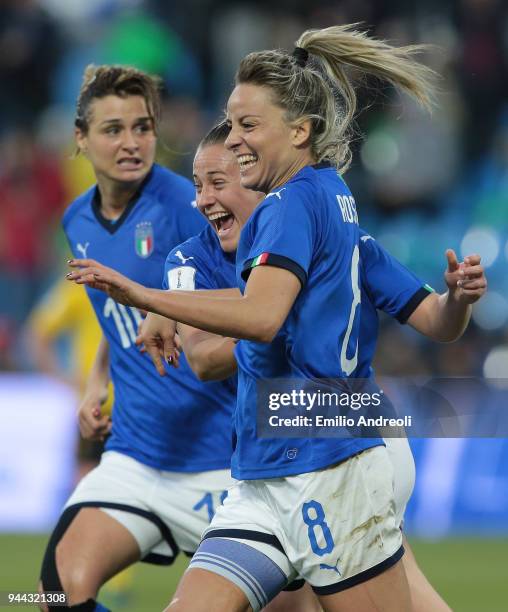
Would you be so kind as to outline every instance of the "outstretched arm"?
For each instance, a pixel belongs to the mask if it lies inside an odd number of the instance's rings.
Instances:
[[[478,300],[486,292],[487,283],[479,254],[465,257],[464,261],[459,263],[454,251],[450,249],[446,253],[448,265],[444,275],[448,290],[445,294],[433,294],[423,300],[409,318],[408,323],[421,333],[439,342],[451,342],[457,340],[464,332],[469,322],[471,314],[471,305]]]
[[[76,269],[68,274],[68,279],[106,292],[117,302],[147,310],[200,329],[232,338],[240,338],[263,342],[271,342],[285,320],[301,288],[300,282],[294,274],[284,269],[268,266],[261,266],[252,270],[243,297],[218,297],[184,291],[166,291],[150,289],[132,281],[115,271],[89,259],[69,261],[70,266]]]

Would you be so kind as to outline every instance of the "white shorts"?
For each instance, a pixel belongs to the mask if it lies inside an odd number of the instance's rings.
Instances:
[[[390,460],[393,466],[394,476],[393,484],[394,490],[396,520],[398,525],[402,528],[404,516],[407,504],[413,491],[415,482],[415,465],[412,452],[406,437],[399,438],[386,438],[384,439]]]
[[[126,455],[113,451],[103,453],[100,464],[82,479],[64,507],[98,507],[126,527],[138,543],[143,560],[159,564],[170,564],[180,550],[189,555],[193,554],[198,546],[203,532],[234,482],[229,469],[194,473],[162,471],[149,467]]]
[[[339,591],[374,577],[398,561],[403,553],[401,532],[396,517],[393,490],[393,468],[385,447],[378,445],[330,468],[294,476],[261,480],[241,481],[232,488],[223,505],[219,508],[204,536],[204,542],[210,538],[235,539],[262,553],[277,565],[290,583],[297,575],[306,580],[318,594],[323,595]],[[220,573],[212,564],[207,565],[206,556],[198,551],[190,567],[200,567]]]

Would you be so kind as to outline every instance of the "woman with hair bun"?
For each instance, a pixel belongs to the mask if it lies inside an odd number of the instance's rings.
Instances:
[[[430,107],[432,71],[411,59],[420,47],[394,48],[346,25],[306,32],[297,40],[295,52],[267,51],[249,54],[241,62],[226,110],[230,133],[225,143],[239,161],[242,186],[267,194],[244,226],[237,251],[236,270],[242,297],[234,297],[179,291],[164,292],[146,288],[89,259],[74,260],[69,278],[107,292],[117,300],[208,331],[237,339],[238,389],[232,475],[241,481],[231,491],[209,526],[168,610],[188,612],[260,610],[297,575],[309,582],[325,611],[351,610],[410,611],[412,606],[406,575],[400,561],[403,554],[402,536],[395,517],[391,465],[382,439],[356,436],[345,429],[341,438],[258,438],[256,431],[258,382],[281,377],[310,382],[330,378],[345,386],[357,367],[361,296],[359,280],[359,231],[355,200],[340,175],[350,164],[349,144],[356,107],[356,95],[349,69],[360,75],[372,75],[409,94],[425,107]]]

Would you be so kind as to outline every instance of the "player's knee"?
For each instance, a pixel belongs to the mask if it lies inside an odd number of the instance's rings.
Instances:
[[[63,590],[68,594],[69,599],[73,600],[74,591],[76,586],[79,586],[79,582],[82,577],[83,569],[72,562],[72,551],[69,551],[64,538],[64,540],[59,542],[55,549],[55,562],[57,570]]]
[[[95,585],[89,568],[76,557],[75,552],[66,542],[65,534],[72,521],[78,512],[78,508],[70,507],[64,511],[49,540],[42,563],[40,578],[40,587],[43,592],[66,592],[69,603],[80,602],[89,607],[87,600],[94,601],[90,598],[94,597],[99,586]],[[46,606],[45,612],[66,609],[61,607]],[[89,610],[96,610],[95,602]],[[89,608],[85,607],[84,612]]]
[[[67,595],[69,601],[74,602],[84,600],[91,597],[95,597],[100,586],[97,582],[95,569],[91,567],[87,559],[76,555],[76,551],[67,543],[65,537],[56,545],[55,558],[57,571],[61,581],[62,589]]]

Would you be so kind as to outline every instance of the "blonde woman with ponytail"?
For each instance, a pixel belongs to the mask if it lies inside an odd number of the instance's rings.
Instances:
[[[224,612],[259,611],[299,575],[310,584],[326,612],[351,610],[408,612],[414,609],[402,560],[404,549],[395,514],[392,466],[382,439],[361,437],[361,431],[342,428],[337,437],[260,437],[257,420],[259,383],[266,383],[270,391],[282,390],[269,384],[272,379],[295,379],[295,389],[319,390],[319,379],[326,379],[336,391],[344,391],[357,366],[359,327],[359,231],[355,200],[340,176],[350,164],[350,142],[356,110],[355,78],[371,75],[391,84],[429,108],[432,96],[432,72],[412,59],[420,47],[395,48],[371,38],[349,25],[303,33],[293,53],[265,51],[248,55],[241,62],[226,111],[230,132],[225,145],[238,159],[243,187],[267,194],[243,228],[237,252],[237,277],[243,296],[227,297],[215,294],[150,290],[89,259],[72,261],[71,279],[109,293],[116,301],[147,310],[204,330],[239,339],[236,349],[239,376],[232,475],[239,480],[217,512],[168,608],[171,612]],[[281,393],[270,393],[270,434],[277,436],[277,413],[283,405]],[[292,408],[298,408],[298,391],[292,396]]]

